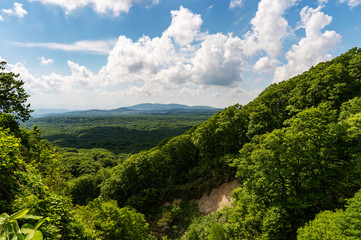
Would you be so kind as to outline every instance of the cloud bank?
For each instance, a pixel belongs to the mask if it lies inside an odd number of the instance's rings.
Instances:
[[[86,67],[69,60],[67,63],[71,73],[65,76],[56,73],[36,77],[30,74],[23,64],[11,65],[11,70],[20,73],[25,82],[30,94],[81,93],[93,93],[99,96],[129,96],[158,97],[171,96],[175,93],[179,96],[197,96],[206,93],[216,98],[238,98],[254,96],[260,91],[246,91],[240,88],[244,71],[252,71],[257,74],[267,74],[273,78],[273,82],[279,82],[302,72],[321,61],[331,59],[329,52],[333,50],[341,40],[341,36],[334,31],[322,30],[332,22],[332,17],[321,11],[327,0],[319,0],[319,8],[304,7],[301,11],[299,17],[300,21],[298,26],[292,29],[286,18],[287,11],[297,4],[298,0],[261,0],[258,5],[258,9],[254,17],[251,21],[251,29],[242,37],[221,33],[210,34],[206,31],[202,31],[203,20],[200,16],[183,7],[170,12],[171,21],[168,27],[157,37],[144,36],[136,40],[123,35],[119,36],[117,40],[95,41],[80,41],[68,44],[58,43],[16,43],[22,46],[29,47],[38,47],[66,51],[79,51],[107,55],[107,63],[97,72],[93,72]],[[70,1],[69,6],[61,5],[68,1],[54,0],[32,0],[60,5],[70,11],[78,7],[89,4],[97,11],[111,11],[114,15],[119,14],[121,10],[108,9],[106,4],[110,4],[113,0],[105,1],[86,0],[82,1]],[[304,31],[305,35],[283,54],[284,50],[284,41],[295,36],[295,31]],[[45,65],[53,63],[52,59],[38,58]],[[119,1],[127,4],[129,8],[135,1]],[[230,1],[239,7],[243,1]],[[281,62],[282,54],[286,59]],[[251,61],[253,66],[249,66]]]
[[[169,27],[163,32],[162,36],[151,39],[145,36],[135,42],[125,36],[120,36],[115,46],[109,56],[107,65],[102,68],[99,73],[102,79],[106,79],[105,84],[116,84],[120,82],[130,82],[143,85],[142,87],[137,86],[132,88],[138,93],[142,93],[141,89],[147,89],[145,94],[150,95],[150,89],[172,89],[176,88],[180,85],[198,85],[203,87],[212,86],[230,86],[234,85],[241,80],[242,49],[240,47],[240,39],[231,35],[215,34],[207,34],[199,31],[202,21],[200,15],[194,14],[181,6],[179,10],[171,12],[172,17],[172,21]]]
[[[56,50],[73,51],[85,51],[103,54],[108,54],[107,63],[98,73],[94,73],[85,67],[68,60],[68,65],[71,70],[71,74],[67,76],[57,74],[35,77],[28,72],[22,64],[13,65],[13,70],[20,72],[22,77],[27,82],[27,86],[33,94],[75,91],[101,91],[114,94],[123,95],[159,96],[166,91],[177,91],[180,87],[183,93],[190,94],[201,94],[199,90],[215,87],[236,87],[242,79],[243,51],[241,47],[242,43],[241,39],[230,34],[226,35],[220,33],[210,34],[199,31],[203,21],[200,16],[183,7],[178,10],[171,11],[172,20],[168,28],[164,30],[161,36],[152,38],[145,36],[135,41],[122,35],[115,41],[82,41],[71,44],[45,43],[16,43],[28,47],[43,47]],[[40,58],[43,65],[52,63],[51,59]],[[119,86],[123,87],[119,91]]]
[[[127,13],[134,3],[147,4],[145,5],[153,4],[157,4],[160,0],[29,0],[35,2],[39,2],[43,4],[54,5],[62,7],[66,12],[66,14],[70,14],[73,10],[84,7],[89,6],[98,14],[106,14],[110,12],[115,16],[119,16],[123,12]]]

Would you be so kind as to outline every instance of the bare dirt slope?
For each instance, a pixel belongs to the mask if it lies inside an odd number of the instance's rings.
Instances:
[[[237,180],[233,180],[233,181],[225,183],[224,183],[218,187],[211,190],[210,194],[204,193],[200,199],[193,201],[197,204],[200,211],[201,212],[206,215],[213,212],[221,210],[223,207],[228,206],[231,204],[231,195],[232,191],[240,186],[240,185]],[[183,200],[178,198],[176,199],[175,199],[171,202],[167,202],[162,206],[168,206],[179,203]]]
[[[240,185],[237,180],[233,180],[233,181],[226,183],[224,183],[217,188],[213,189],[210,193],[209,195],[205,193],[203,194],[201,198],[195,201],[197,204],[200,211],[204,214],[208,214],[217,211],[221,210],[224,206],[229,206],[231,203],[231,192],[235,189],[240,186]]]

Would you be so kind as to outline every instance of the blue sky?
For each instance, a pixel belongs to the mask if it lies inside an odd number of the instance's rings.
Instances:
[[[31,96],[29,100],[33,108],[65,108],[69,109],[114,108],[147,102],[156,103],[178,103],[190,105],[207,105],[217,107],[225,107],[238,103],[245,104],[254,98],[270,84],[282,81],[301,73],[319,62],[333,58],[353,47],[361,47],[361,0],[320,0],[312,1],[290,0],[123,0],[0,0],[0,58],[8,62],[7,69],[20,74],[25,83],[25,88]]]

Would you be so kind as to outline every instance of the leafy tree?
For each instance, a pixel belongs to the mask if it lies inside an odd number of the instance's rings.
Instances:
[[[5,129],[12,133],[13,135],[17,135],[19,138],[20,130],[21,132],[20,127],[17,121],[15,120],[13,115],[5,113],[0,113],[0,127],[5,130]]]
[[[167,168],[167,163],[169,159],[162,151],[155,149],[147,152],[143,152],[133,155],[123,163],[113,168],[111,173],[111,177],[102,183],[101,192],[102,196],[108,199],[113,199],[117,200],[119,205],[123,207],[126,202],[139,211],[141,207],[144,210],[150,210],[150,207],[156,203],[159,204],[155,187],[163,187],[167,184],[166,180],[169,176],[169,172]]]
[[[193,168],[197,166],[198,160],[196,156],[197,150],[191,140],[191,136],[188,134],[183,134],[183,135],[175,137],[170,140],[162,147],[162,151],[166,153],[169,157],[169,161],[167,167],[169,170],[169,178],[168,180],[170,184],[183,184],[189,181],[189,171]]]
[[[110,177],[110,172],[105,169],[101,169],[95,174],[83,175],[71,181],[72,182],[72,186],[70,190],[70,192],[74,204],[84,205],[98,197],[100,194],[100,184],[106,179]]]
[[[209,234],[208,239],[211,240],[225,240],[227,239],[225,231],[223,225],[217,222],[213,224],[212,224],[209,230]]]
[[[145,220],[143,215],[130,208],[118,208],[116,201],[108,201],[108,202],[97,199],[87,205],[87,206],[78,208],[77,213],[86,226],[86,231],[96,239],[116,240],[121,239],[125,240],[142,239],[147,239],[149,230],[148,225]]]
[[[345,237],[344,239],[361,239],[361,210],[360,212],[361,206],[361,191],[358,191],[353,198],[349,199],[347,202],[346,208],[342,215],[337,219],[337,223],[342,232]]]
[[[356,97],[352,99],[351,99],[348,101],[343,103],[341,107],[339,116],[339,120],[344,120],[351,116],[360,112],[361,112],[361,97]]]
[[[249,118],[249,123],[248,127],[247,136],[251,139],[253,136],[265,133],[271,131],[277,127],[277,125],[275,117],[272,113],[270,109],[268,108],[263,104],[262,104],[251,110],[251,111]]]
[[[323,239],[328,240],[352,240],[361,239],[361,190],[354,195],[354,197],[348,200],[346,206],[346,210],[324,211],[316,215],[315,219],[309,222],[304,226],[298,229],[298,240],[319,240]]]
[[[341,204],[337,201],[344,196],[337,189],[345,183],[348,174],[343,171],[351,169],[351,163],[344,158],[341,137],[344,132],[340,131],[336,123],[336,112],[329,109],[326,104],[321,104],[318,108],[312,107],[301,112],[284,123],[289,126],[282,129],[277,129],[270,133],[254,137],[251,142],[245,145],[240,152],[241,156],[236,163],[238,170],[237,175],[246,190],[244,194],[250,194],[251,198],[240,198],[240,202],[252,199],[250,203],[246,202],[240,203],[246,206],[246,212],[252,213],[252,204],[267,207],[256,210],[255,214],[260,216],[259,224],[245,230],[249,232],[255,231],[269,236],[265,239],[284,239],[296,229],[317,212],[323,209],[333,208]],[[243,215],[241,222],[246,223],[247,215]]]
[[[16,138],[11,135],[6,131],[0,128],[0,209],[3,211],[8,210],[9,201],[13,200],[17,189],[20,187],[16,180],[17,180],[18,176],[17,172],[19,171],[23,161],[19,156],[20,150],[20,141]]]
[[[30,104],[26,103],[29,96],[25,91],[23,87],[24,83],[22,80],[18,79],[19,75],[11,72],[6,72],[5,69],[6,62],[2,61],[0,64],[0,113],[9,113],[14,115],[16,120],[25,121],[30,118],[30,114],[33,110],[30,110]]]
[[[247,140],[246,134],[248,122],[248,114],[243,110],[241,105],[237,104],[227,108],[213,116],[207,121],[196,129],[192,135],[192,139],[195,145],[199,150],[200,157],[203,164],[211,164],[221,156],[237,153],[239,149]]]
[[[343,211],[332,212],[334,211],[324,211],[316,215],[315,219],[307,223],[302,227],[298,229],[297,234],[297,239],[300,240],[343,240],[345,239],[340,228],[339,227],[336,222],[336,219],[343,215]]]

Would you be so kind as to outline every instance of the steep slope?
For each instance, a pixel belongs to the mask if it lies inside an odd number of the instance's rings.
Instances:
[[[133,156],[122,165],[115,168],[113,177],[103,185],[103,195],[117,199],[121,205],[128,201],[133,195],[156,188],[169,193],[165,188],[172,186],[172,194],[183,194],[180,187],[173,187],[193,182],[199,179],[207,179],[230,174],[225,158],[230,154],[237,154],[244,144],[250,141],[253,136],[262,134],[285,126],[284,121],[294,116],[299,112],[310,107],[325,103],[332,109],[338,110],[343,102],[361,94],[359,90],[361,86],[360,49],[355,48],[329,62],[321,63],[302,74],[287,81],[272,85],[259,95],[255,100],[243,107],[239,105],[232,106],[218,113],[203,124],[181,136],[172,139],[162,146],[157,147],[147,152],[143,152]],[[200,191],[193,191],[193,196],[197,195]]]
[[[300,75],[278,84],[271,85],[254,100],[245,106],[237,105],[231,106],[216,114],[203,124],[191,129],[184,134],[160,143],[153,149],[133,155],[111,170],[110,176],[97,186],[102,199],[112,199],[117,201],[119,207],[130,206],[145,214],[152,223],[151,230],[159,235],[179,236],[186,228],[177,217],[181,216],[182,209],[175,208],[173,219],[167,218],[168,224],[175,224],[165,232],[157,227],[158,216],[164,202],[179,198],[186,200],[201,198],[202,194],[236,177],[241,185],[233,194],[234,202],[232,207],[193,223],[185,234],[185,239],[296,239],[298,229],[322,210],[339,208],[345,205],[345,199],[351,197],[361,186],[361,154],[359,150],[359,139],[361,128],[358,114],[361,108],[361,60],[361,49],[355,48],[328,62],[321,63]]]
[[[187,240],[196,236],[201,239],[217,236],[221,239],[297,239],[297,229],[315,216],[319,211],[339,208],[345,205],[345,198],[350,198],[360,188],[361,158],[360,144],[361,128],[360,122],[361,102],[360,93],[361,75],[361,50],[355,48],[329,62],[321,63],[300,75],[282,83],[272,85],[241,110],[248,112],[247,142],[230,162],[237,170],[236,175],[242,187],[233,194],[235,201],[233,208],[193,224],[186,235]],[[347,231],[348,237],[358,237],[349,231],[347,226],[343,225],[343,231]],[[317,228],[308,231],[309,236],[317,232]],[[344,239],[343,236],[333,236],[332,239]],[[357,221],[361,221],[359,215]]]

